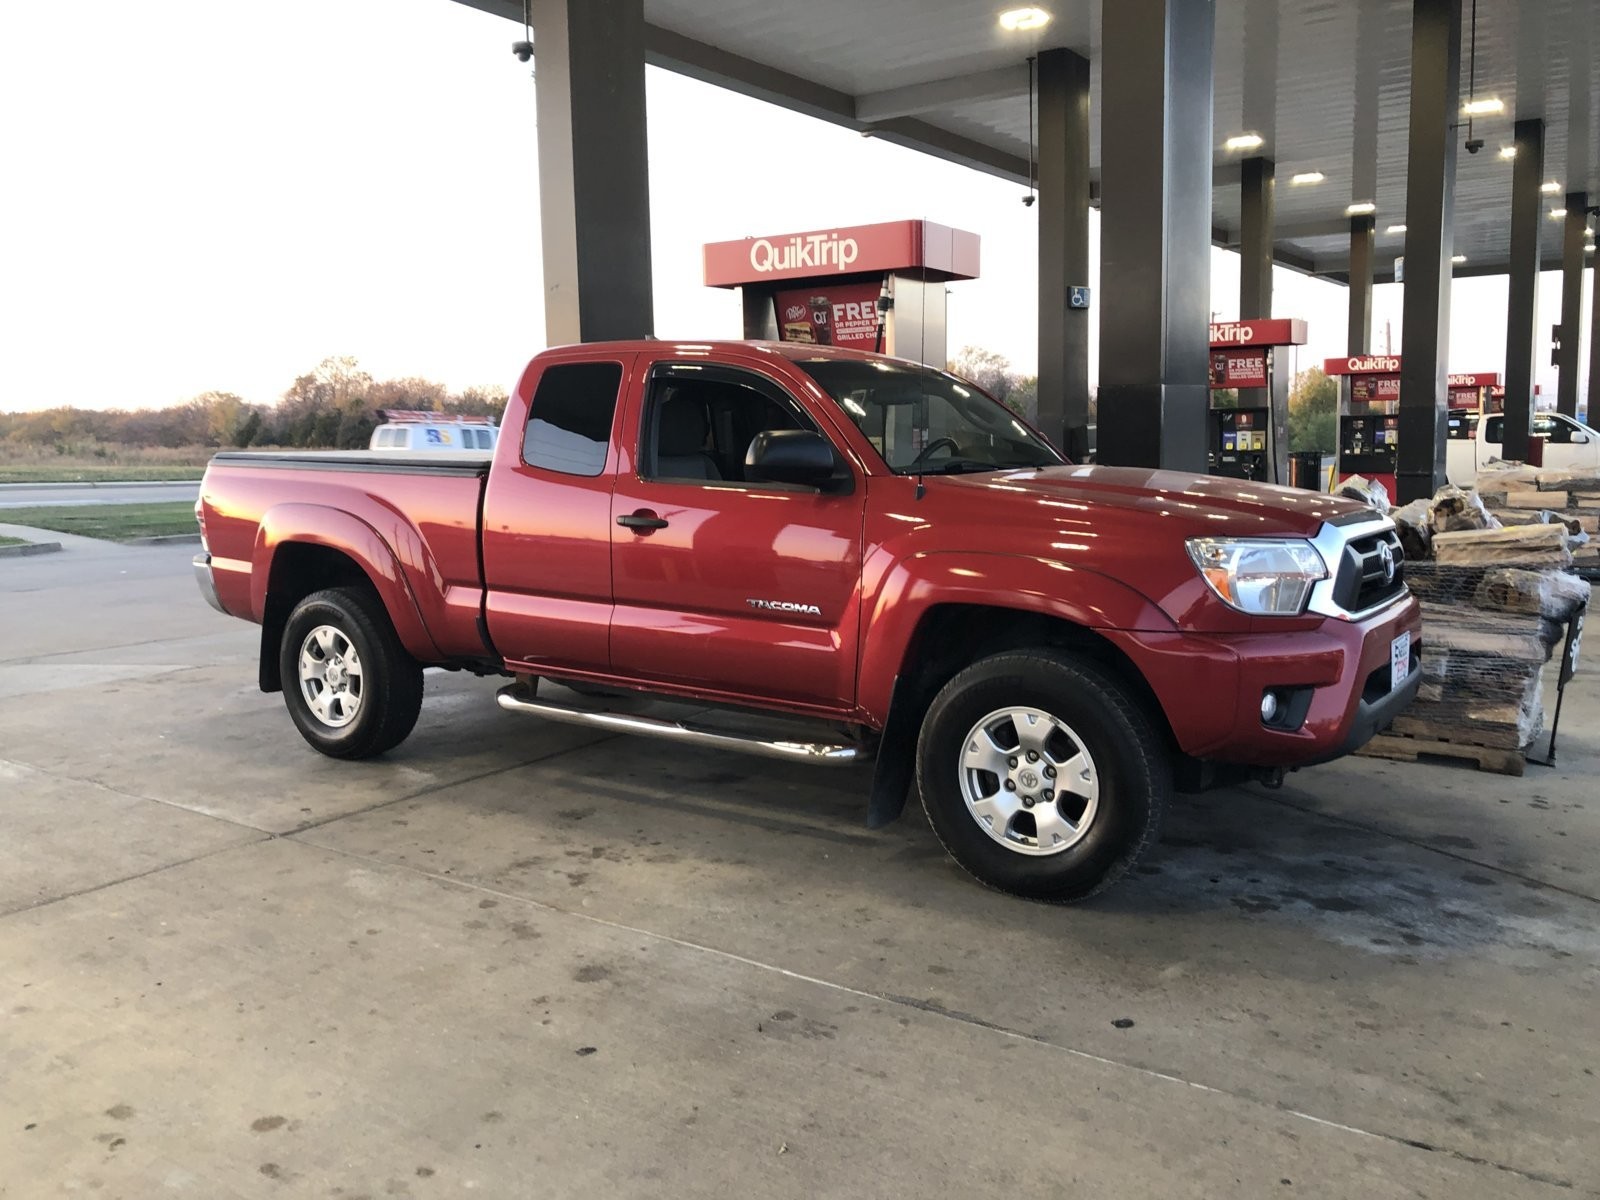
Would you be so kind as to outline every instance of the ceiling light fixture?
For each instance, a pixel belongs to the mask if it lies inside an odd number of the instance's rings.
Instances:
[[[1022,32],[1040,29],[1047,25],[1052,18],[1050,13],[1035,6],[1004,11],[999,15],[998,22],[1001,28],[1009,32]]]
[[[1560,193],[1561,187],[1560,182],[1553,181],[1548,181],[1541,185],[1541,192],[1548,195]]]
[[[1552,219],[1560,219],[1566,217],[1568,210],[1564,207],[1552,209],[1549,214]]]
[[[1395,224],[1389,226],[1385,229],[1386,234],[1404,234],[1407,230],[1406,224]]]
[[[1451,260],[1452,264],[1459,265],[1465,263],[1467,260],[1467,256],[1459,254],[1453,255]]]
[[[1259,148],[1265,140],[1258,134],[1250,133],[1232,136],[1226,139],[1224,143],[1224,148],[1231,151],[1249,150]]]
[[[1515,159],[1517,155],[1517,147],[1514,145],[1502,146],[1499,152],[1499,156],[1503,159]]]
[[[1353,203],[1347,206],[1345,212],[1347,216],[1357,216],[1370,215],[1376,212],[1376,203],[1368,201]]]
[[[1475,116],[1501,113],[1504,109],[1504,103],[1500,98],[1489,98],[1469,100],[1462,108],[1463,115]]]
[[[1325,174],[1319,171],[1311,171],[1293,175],[1290,180],[1291,184],[1298,185],[1308,185],[1321,183],[1326,179]]]

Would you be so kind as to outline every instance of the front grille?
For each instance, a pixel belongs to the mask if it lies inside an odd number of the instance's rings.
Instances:
[[[1399,596],[1405,591],[1403,554],[1397,534],[1390,529],[1351,540],[1342,551],[1334,586],[1334,602],[1349,613],[1365,612]]]

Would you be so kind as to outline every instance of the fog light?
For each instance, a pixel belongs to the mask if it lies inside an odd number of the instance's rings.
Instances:
[[[1270,724],[1278,714],[1280,706],[1276,692],[1266,691],[1263,695],[1260,708],[1262,722]]]

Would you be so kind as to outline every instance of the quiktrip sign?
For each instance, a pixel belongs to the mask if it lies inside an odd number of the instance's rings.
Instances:
[[[1397,355],[1361,355],[1345,358],[1333,358],[1325,360],[1323,372],[1331,376],[1364,375],[1398,375],[1401,370],[1401,358]]]
[[[978,235],[920,219],[761,236],[703,245],[704,283],[711,287],[740,287],[793,280],[891,273],[913,274],[932,282],[977,278],[979,271],[980,241]]]
[[[1305,344],[1309,338],[1306,321],[1295,319],[1255,319],[1242,321],[1214,322],[1209,323],[1209,340],[1212,350],[1248,346],[1264,347]]]

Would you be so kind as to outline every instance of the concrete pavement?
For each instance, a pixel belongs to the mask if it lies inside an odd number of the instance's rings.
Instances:
[[[42,506],[81,506],[137,503],[194,502],[199,496],[200,481],[186,482],[80,484],[0,484],[0,510]]]
[[[280,704],[254,690],[255,631],[206,609],[188,575],[189,548],[73,547],[0,569],[0,1185],[0,1196],[423,1196],[471,1189],[488,1196],[830,1195],[1475,1196],[1600,1195],[1600,819],[1591,782],[1600,764],[1600,687],[1581,674],[1564,716],[1561,766],[1516,779],[1357,759],[1296,774],[1280,792],[1240,788],[1182,801],[1144,872],[1087,908],[1045,909],[981,890],[947,862],[918,813],[878,834],[861,826],[866,774],[835,774],[541,724],[494,708],[491,682],[432,672],[418,733],[383,761],[338,765],[303,748]]]

